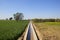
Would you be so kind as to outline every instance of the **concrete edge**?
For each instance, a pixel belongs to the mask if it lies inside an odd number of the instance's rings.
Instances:
[[[28,32],[29,27],[29,23],[25,33],[23,40],[26,40]]]
[[[33,23],[33,26],[35,30],[39,40],[42,40],[42,35],[37,29],[35,25]]]

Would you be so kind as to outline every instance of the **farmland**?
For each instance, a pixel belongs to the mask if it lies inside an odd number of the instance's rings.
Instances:
[[[28,24],[28,21],[26,20],[19,21],[17,22],[13,20],[9,21],[10,20],[0,20],[0,40],[17,40],[18,37],[21,36],[21,35],[24,31]]]
[[[60,22],[34,22],[34,23],[36,27],[42,35],[42,39],[45,40],[60,40]]]

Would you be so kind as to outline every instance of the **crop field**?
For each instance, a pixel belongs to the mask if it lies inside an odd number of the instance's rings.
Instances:
[[[40,22],[42,23],[38,22],[34,22],[35,25],[39,31],[42,35],[43,40],[60,40],[60,22]]]
[[[21,35],[24,31],[28,24],[28,21],[26,20],[19,21],[17,22],[13,20],[9,21],[10,20],[0,20],[0,40],[17,40],[18,37],[21,36]]]

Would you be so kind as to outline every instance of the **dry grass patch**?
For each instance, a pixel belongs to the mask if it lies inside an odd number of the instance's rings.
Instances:
[[[44,22],[42,23],[34,23],[40,32],[43,36],[43,40],[60,40],[60,22]]]

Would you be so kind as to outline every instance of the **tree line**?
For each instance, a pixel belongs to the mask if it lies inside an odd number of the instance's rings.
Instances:
[[[60,19],[33,19],[34,22],[60,22]]]

